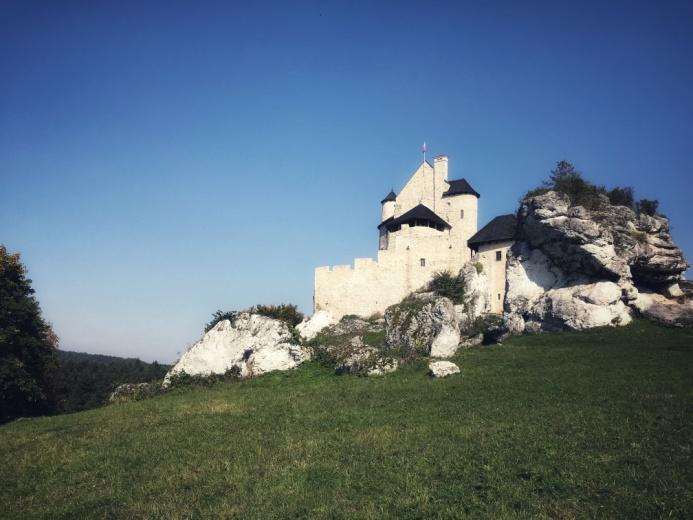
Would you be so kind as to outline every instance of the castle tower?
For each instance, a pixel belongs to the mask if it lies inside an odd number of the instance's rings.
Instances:
[[[392,189],[385,198],[381,201],[382,207],[382,214],[381,221],[384,221],[394,216],[395,211],[395,207],[396,195]]]

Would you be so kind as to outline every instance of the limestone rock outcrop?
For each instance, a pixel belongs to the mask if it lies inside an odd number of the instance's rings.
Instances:
[[[637,215],[631,208],[610,205],[606,198],[594,209],[588,210],[580,206],[571,206],[568,198],[553,191],[522,200],[518,216],[517,236],[506,263],[505,325],[513,332],[562,329],[580,329],[608,325],[624,325],[632,321],[632,309],[642,287],[670,295],[676,294],[683,273],[688,266],[681,251],[671,239],[667,218],[660,216]]]
[[[319,310],[314,314],[297,325],[296,328],[301,335],[306,340],[311,340],[320,332],[337,321],[331,313],[327,311]]]
[[[391,349],[399,349],[404,356],[416,353],[443,358],[452,356],[459,349],[460,337],[460,330],[453,304],[450,299],[430,294],[412,294],[400,303],[387,309],[385,313],[385,345]]]
[[[477,269],[476,263],[468,262],[461,268],[460,275],[464,284],[464,295],[462,299],[462,303],[454,306],[456,316],[460,329],[464,331],[472,326],[476,320],[492,311],[491,300],[491,293],[488,276],[484,271]]]
[[[367,320],[356,317],[344,317],[339,322],[322,329],[310,343],[314,355],[320,362],[334,368],[338,375],[353,375],[370,376],[381,375],[396,370],[398,363],[396,359],[384,351],[384,319],[371,319]]]
[[[459,368],[456,364],[448,361],[433,361],[429,363],[429,373],[432,377],[437,378],[441,378],[461,372]]]
[[[165,377],[164,386],[168,385],[172,375],[183,372],[192,375],[200,375],[223,374],[233,369],[239,371],[240,377],[248,377],[276,370],[294,369],[309,358],[308,350],[295,343],[287,325],[279,320],[247,312],[242,312],[232,321],[222,320],[211,329],[195,344],[185,352]]]

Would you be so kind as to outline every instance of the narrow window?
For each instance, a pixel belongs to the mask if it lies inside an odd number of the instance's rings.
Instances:
[[[501,261],[502,259],[502,253],[501,251],[497,251],[496,254],[496,261]]]
[[[460,219],[463,219],[464,217],[464,211],[462,208],[460,211]]]
[[[501,295],[499,292],[497,296],[498,298],[499,301],[501,299]]]
[[[426,262],[425,258],[421,258],[420,261],[420,265],[421,267],[425,267],[426,263]]]

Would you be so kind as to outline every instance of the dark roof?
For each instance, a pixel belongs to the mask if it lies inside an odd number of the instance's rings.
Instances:
[[[516,225],[516,216],[511,214],[494,217],[491,221],[468,240],[468,246],[472,248],[485,243],[509,240],[513,239],[515,235]]]
[[[444,228],[449,228],[452,226],[430,209],[422,204],[420,204],[400,216],[396,218],[392,218],[387,219],[380,224],[378,228],[385,226],[389,230],[395,226],[411,222],[415,220],[424,220],[443,227]]]
[[[473,189],[466,179],[463,178],[461,179],[447,181],[450,185],[448,190],[443,193],[443,197],[459,195],[464,194],[468,194],[475,195],[478,199],[481,195]]]
[[[392,189],[387,196],[381,201],[381,204],[387,202],[396,200],[396,195]]]

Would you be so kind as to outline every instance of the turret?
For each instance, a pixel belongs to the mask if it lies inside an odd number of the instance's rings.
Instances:
[[[392,189],[389,194],[381,201],[382,207],[382,217],[381,221],[384,221],[394,216],[395,211],[395,207],[396,195]]]

